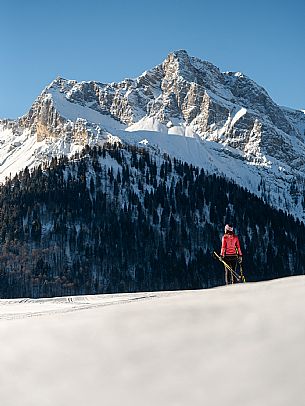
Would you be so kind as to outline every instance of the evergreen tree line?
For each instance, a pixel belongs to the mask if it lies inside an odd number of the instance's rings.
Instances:
[[[27,168],[5,183],[0,189],[0,296],[4,298],[25,297],[48,297],[65,295],[206,288],[224,284],[223,267],[211,257],[214,249],[219,252],[224,225],[229,222],[236,226],[244,253],[244,265],[247,281],[257,281],[297,274],[304,274],[305,254],[304,247],[305,239],[304,224],[283,212],[270,207],[260,199],[235,184],[215,175],[208,174],[203,170],[167,156],[160,158],[141,148],[113,144],[86,149],[69,160],[65,157],[52,161],[31,171]]]

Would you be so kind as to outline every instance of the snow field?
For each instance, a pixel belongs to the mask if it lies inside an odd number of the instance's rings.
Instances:
[[[178,406],[183,405],[270,406],[303,405],[305,401],[303,386],[305,346],[305,315],[303,310],[305,302],[305,276],[301,276],[261,283],[229,286],[208,290],[107,295],[31,300],[0,300],[0,339],[1,343],[0,370],[0,393],[2,402],[7,406],[48,406],[100,404],[111,405],[145,405]]]

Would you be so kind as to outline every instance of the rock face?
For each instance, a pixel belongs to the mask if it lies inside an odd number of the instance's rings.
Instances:
[[[189,56],[184,50],[169,54],[162,64],[134,80],[128,79],[119,83],[105,84],[94,82],[79,82],[58,78],[47,87],[38,98],[27,115],[18,120],[18,127],[31,128],[31,132],[36,135],[38,141],[51,137],[69,136],[73,139],[86,143],[92,132],[84,120],[70,120],[62,114],[53,98],[57,94],[63,97],[73,111],[73,104],[110,116],[122,124],[129,126],[146,117],[153,117],[162,124],[171,126],[173,119],[190,127],[202,138],[222,143],[239,149],[246,153],[249,159],[257,157],[256,151],[249,147],[249,143],[256,143],[263,152],[276,158],[290,163],[294,156],[293,146],[289,144],[286,134],[301,141],[305,137],[294,124],[293,113],[289,113],[275,104],[264,89],[242,74],[229,72],[223,74],[212,64]],[[300,111],[299,120],[305,122],[304,115]],[[294,118],[298,120],[297,111]]]
[[[279,196],[275,200],[271,197],[271,203],[295,213],[302,212],[305,154],[305,112],[280,107],[273,101],[265,90],[246,76],[238,72],[222,72],[211,63],[189,56],[186,51],[181,50],[169,54],[163,63],[144,73],[136,79],[127,79],[119,83],[79,82],[57,78],[42,92],[26,115],[14,121],[2,120],[0,124],[2,131],[2,152],[7,154],[6,141],[20,139],[21,144],[30,137],[34,137],[36,158],[31,164],[55,154],[70,153],[87,144],[102,142],[112,136],[119,136],[123,133],[145,130],[196,137],[207,145],[208,140],[222,147],[221,154],[225,154],[244,164],[255,166],[263,182],[271,184],[275,179],[271,177],[284,178],[285,189],[290,196],[289,182],[295,180],[294,195],[288,203],[285,195],[282,200],[287,202],[281,205]],[[0,163],[3,174],[7,174],[6,166]],[[236,180],[244,186],[251,188],[248,183]],[[10,145],[12,158],[16,147]],[[262,193],[261,189],[252,191],[258,194]],[[225,173],[226,169],[221,167],[220,172]],[[37,155],[37,145],[41,146]],[[215,160],[214,170],[218,166]],[[43,142],[48,148],[43,147]]]

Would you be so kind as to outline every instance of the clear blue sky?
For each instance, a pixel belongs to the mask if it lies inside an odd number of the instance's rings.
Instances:
[[[84,80],[97,80],[103,82],[119,81],[127,77],[134,77],[163,61],[169,52],[178,49],[186,49],[190,55],[212,62],[222,70],[242,71],[265,88],[278,104],[305,109],[305,0],[227,0],[106,0],[54,0],[50,1],[36,0],[2,0],[0,7],[1,22],[0,29],[0,117],[16,117],[25,114],[32,103],[46,85],[59,75],[69,79]]]

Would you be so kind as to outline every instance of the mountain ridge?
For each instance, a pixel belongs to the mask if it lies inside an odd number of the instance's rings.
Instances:
[[[118,140],[129,143],[136,143],[168,153],[188,161],[188,152],[191,147],[194,163],[206,169],[228,177],[262,197],[269,203],[288,212],[301,219],[305,220],[304,207],[305,114],[301,111],[283,108],[274,103],[265,89],[240,72],[222,72],[211,63],[188,55],[186,51],[180,50],[169,54],[163,62],[134,79],[125,79],[118,83],[106,84],[94,81],[79,82],[58,77],[47,86],[36,100],[27,114],[16,120],[0,120],[0,138],[3,154],[0,153],[0,173],[2,180],[12,172],[22,169],[22,164],[31,167],[56,155],[73,154],[87,144],[91,145]],[[22,148],[31,156],[18,164],[16,157],[23,155]],[[185,137],[185,151],[181,150],[181,136]]]

